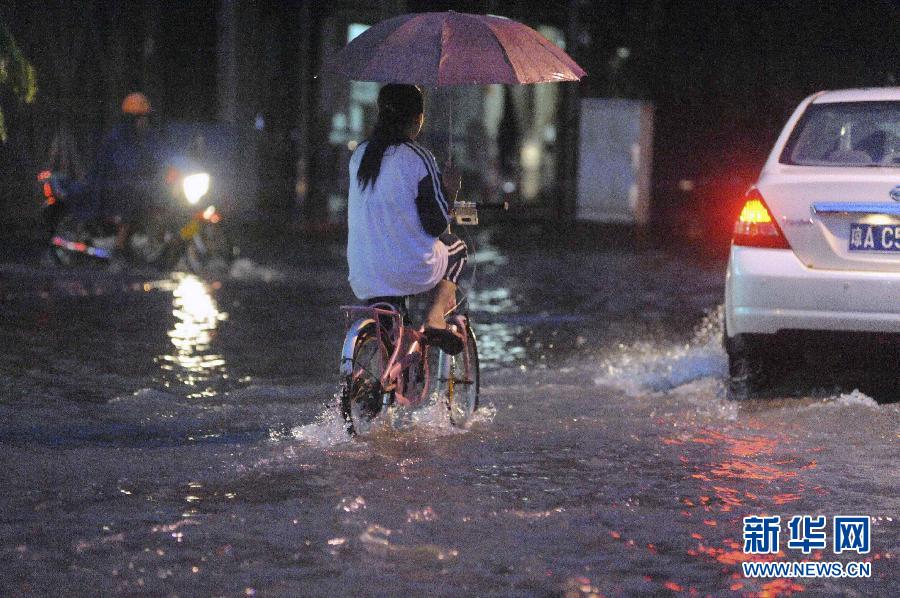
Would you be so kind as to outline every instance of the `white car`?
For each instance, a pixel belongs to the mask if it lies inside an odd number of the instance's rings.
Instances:
[[[745,204],[735,227],[727,272],[725,299],[725,345],[728,355],[732,390],[753,391],[765,380],[766,368],[785,356],[783,337],[815,331],[829,333],[821,336],[836,344],[858,333],[900,333],[900,87],[824,91],[808,97],[798,106],[780,135],[754,186],[746,193]]]

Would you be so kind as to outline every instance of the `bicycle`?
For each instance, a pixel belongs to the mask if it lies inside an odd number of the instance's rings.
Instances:
[[[468,315],[461,312],[448,317],[448,327],[465,337],[463,349],[459,354],[451,356],[429,343],[422,328],[414,328],[409,320],[405,297],[398,297],[392,302],[380,302],[365,306],[343,306],[348,322],[341,360],[341,413],[351,436],[368,432],[374,419],[384,410],[394,405],[413,408],[423,404],[435,391],[448,410],[451,424],[463,426],[478,408],[480,381],[477,342]]]
[[[423,404],[435,391],[448,410],[451,424],[463,427],[479,406],[480,376],[477,342],[468,313],[460,307],[467,305],[465,298],[456,301],[446,316],[448,328],[465,338],[462,352],[451,356],[428,342],[422,327],[414,328],[408,314],[408,297],[393,297],[364,306],[340,306],[345,313],[347,324],[340,365],[341,386],[340,393],[340,410],[350,436],[368,433],[374,420],[381,412],[394,405],[413,408]],[[473,202],[455,202],[454,217],[458,225],[477,225],[477,212]]]

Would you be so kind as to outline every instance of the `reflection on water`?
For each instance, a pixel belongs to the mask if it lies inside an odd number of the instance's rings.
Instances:
[[[508,365],[523,359],[526,353],[521,340],[523,330],[522,326],[501,322],[483,322],[478,316],[482,314],[489,317],[519,313],[519,307],[515,301],[510,290],[503,287],[496,288],[472,289],[467,295],[469,307],[474,313],[474,329],[478,338],[478,348],[481,367],[490,369],[502,365]]]
[[[230,289],[179,276],[163,280],[83,275],[88,293],[96,279],[108,295],[81,299],[81,286],[58,291],[44,281],[12,279],[18,298],[4,300],[0,339],[8,349],[0,366],[0,446],[6,458],[0,506],[4,516],[2,595],[103,594],[343,595],[349,587],[366,587],[374,595],[422,594],[431,588],[448,595],[608,596],[637,595],[783,596],[807,587],[811,594],[896,595],[896,568],[897,406],[881,406],[860,393],[822,400],[727,402],[719,311],[690,339],[685,318],[711,286],[678,260],[635,268],[638,257],[563,259],[534,252],[514,255],[500,277],[483,276],[470,306],[488,375],[483,378],[483,419],[457,434],[438,401],[366,438],[349,439],[332,397],[340,336],[336,305],[344,291],[345,263],[325,264],[319,278],[311,265],[287,285],[244,280]],[[743,578],[742,516],[753,515],[840,514],[872,515],[872,555],[872,580],[772,580]],[[642,296],[673,296],[661,305],[668,321],[646,325]],[[145,327],[121,346],[120,362],[109,365],[104,351],[122,332],[133,333],[136,313]],[[296,325],[316,331],[302,339],[304,374],[281,364],[297,354]],[[172,390],[145,389],[148,343],[159,358],[151,370]],[[252,386],[231,391],[236,364],[255,379]],[[105,386],[104,402],[82,399],[87,386]],[[808,560],[786,547],[783,553],[772,560]],[[211,387],[216,397],[184,400]],[[285,325],[274,318],[283,313],[297,314]],[[579,334],[591,340],[584,351],[578,349]],[[540,369],[545,351],[555,364]],[[519,377],[521,367],[543,372]],[[0,268],[4,294],[11,285]],[[668,269],[684,273],[682,285]]]
[[[501,287],[497,288],[471,289],[467,294],[469,306],[472,310],[485,313],[494,314],[513,314],[518,312],[518,306],[512,296],[511,290]]]
[[[228,314],[219,310],[205,283],[193,275],[184,275],[178,282],[173,291],[173,315],[175,319],[174,327],[167,332],[174,349],[170,354],[161,356],[157,360],[162,370],[174,373],[175,380],[179,383],[197,390],[187,396],[190,398],[213,395],[215,391],[210,387],[202,386],[218,378],[226,378],[224,357],[211,351],[211,343],[219,322],[227,320]]]
[[[522,360],[525,356],[525,348],[521,346],[519,338],[523,331],[522,327],[500,322],[488,324],[482,324],[475,322],[475,332],[478,337],[478,348],[479,358],[482,369],[491,369],[504,365],[508,365]]]
[[[743,561],[773,561],[787,558],[784,551],[769,555],[753,555],[745,553],[733,527],[723,535],[714,531],[722,521],[721,514],[733,513],[737,514],[779,512],[782,506],[800,500],[802,496],[817,489],[807,490],[800,473],[816,468],[816,461],[797,456],[778,458],[786,441],[780,434],[758,435],[702,429],[662,440],[666,445],[683,447],[680,461],[692,472],[689,477],[699,483],[696,496],[680,498],[682,516],[697,523],[698,530],[690,534],[698,543],[686,551],[688,555],[706,562],[711,559],[726,567],[734,580],[728,589],[763,596],[784,596],[804,591],[804,587],[786,580],[744,580],[737,569]],[[812,554],[811,560],[819,560],[822,555]],[[700,521],[708,530],[700,533]],[[694,452],[697,447],[704,447],[702,454]]]

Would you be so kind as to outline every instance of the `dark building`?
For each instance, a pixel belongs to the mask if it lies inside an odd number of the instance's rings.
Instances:
[[[807,94],[826,88],[897,84],[900,52],[895,36],[900,10],[894,0],[781,3],[765,2],[687,2],[609,0],[556,2],[477,0],[446,2],[410,0],[254,2],[250,0],[82,2],[5,0],[0,15],[38,71],[38,100],[28,107],[2,100],[11,139],[0,150],[4,219],[26,216],[32,173],[54,158],[78,175],[91,164],[101,132],[117,120],[120,99],[135,88],[147,92],[182,144],[198,140],[218,167],[212,169],[229,209],[249,216],[275,214],[313,227],[342,222],[348,154],[373,123],[376,85],[318,73],[322,60],[367,26],[399,13],[438,10],[500,14],[525,22],[565,48],[589,73],[580,84],[439,89],[429,91],[426,142],[445,159],[452,126],[454,158],[465,172],[465,194],[487,200],[505,192],[529,208],[526,217],[571,219],[579,97],[619,97],[647,99],[655,106],[653,211],[659,218],[685,201],[702,201],[713,212],[754,176],[790,110]]]
[[[33,106],[13,108],[13,154],[3,158],[5,170],[29,174],[64,152],[66,166],[79,176],[90,166],[101,133],[118,119],[118,105],[124,94],[137,89],[149,94],[159,119],[179,139],[200,137],[216,163],[211,167],[225,195],[225,206],[248,217],[278,213],[313,226],[342,223],[346,189],[346,163],[352,150],[374,122],[378,83],[352,82],[335,74],[319,74],[322,57],[338,51],[347,41],[381,19],[430,7],[426,2],[285,2],[259,3],[248,0],[222,0],[218,2],[15,2],[1,13],[38,72],[39,97]],[[565,124],[560,121],[566,86],[546,85],[506,89],[497,86],[428,90],[426,143],[445,159],[452,129],[454,159],[465,172],[469,196],[484,199],[498,194],[503,187],[528,204],[557,211]],[[558,10],[529,23],[558,44],[565,46],[565,11]],[[500,13],[515,17],[529,17],[527,9],[502,10],[499,2],[471,2],[457,10]]]

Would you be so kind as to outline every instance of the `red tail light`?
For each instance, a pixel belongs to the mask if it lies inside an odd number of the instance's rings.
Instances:
[[[758,190],[753,189],[746,194],[746,201],[739,217],[734,226],[733,244],[742,246],[789,249],[789,244],[766,205],[762,196]]]

